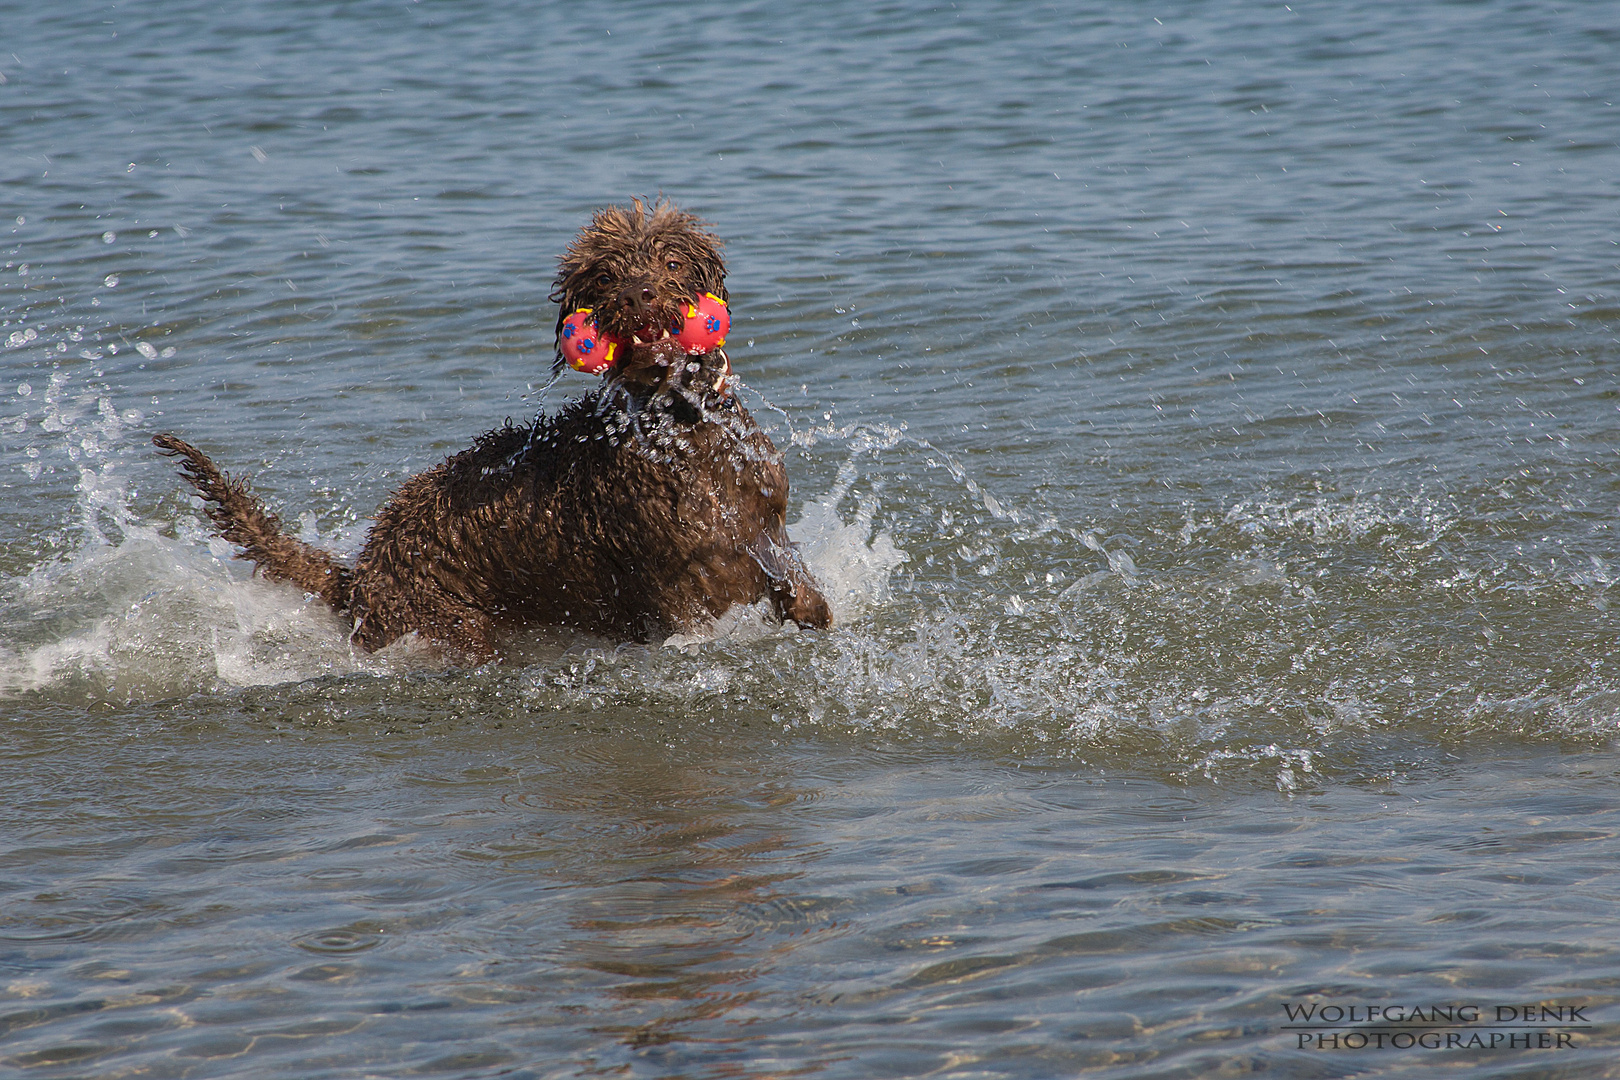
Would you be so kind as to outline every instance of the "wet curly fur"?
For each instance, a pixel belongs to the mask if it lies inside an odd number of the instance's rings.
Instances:
[[[220,471],[204,453],[170,433],[153,438],[201,494],[216,530],[269,578],[294,583],[353,619],[352,642],[370,652],[413,632],[476,659],[490,657],[503,633],[527,624],[570,626],[614,637],[645,640],[696,628],[735,605],[768,599],[777,617],[817,629],[831,625],[830,608],[784,530],[789,485],[781,455],[736,397],[723,350],[688,357],[666,334],[686,300],[707,291],[726,299],[719,242],[698,219],[667,202],[637,203],[599,210],[561,258],[551,298],[562,306],[558,321],[581,307],[593,308],[602,331],[632,342],[597,389],[532,425],[491,430],[462,452],[405,482],[378,514],[354,568],[289,535],[244,481]]]

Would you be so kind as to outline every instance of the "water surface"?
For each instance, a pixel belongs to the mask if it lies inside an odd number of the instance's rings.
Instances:
[[[0,761],[0,1062],[33,1076],[808,1076],[1609,1075],[1618,1034],[1620,683],[1614,670],[1620,380],[1620,26],[1607,4],[817,5],[621,4],[604,13],[480,3],[0,5],[0,66]],[[232,561],[148,438],[177,430],[253,481],[303,537],[352,554],[389,491],[497,423],[559,406],[586,378],[550,379],[554,258],[597,205],[665,194],[712,222],[729,246],[733,362],[790,464],[794,531],[839,606],[838,630],[797,634],[745,617],[681,648],[536,633],[491,667],[454,670],[408,648],[359,657],[332,616]],[[1555,1048],[1303,1046],[1285,1005],[1579,1008]]]

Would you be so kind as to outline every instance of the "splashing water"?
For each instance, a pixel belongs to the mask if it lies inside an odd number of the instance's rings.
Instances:
[[[790,537],[799,544],[805,560],[821,585],[838,622],[845,623],[889,600],[889,574],[908,560],[908,555],[897,546],[890,534],[875,529],[874,517],[879,507],[880,483],[856,497],[856,513],[853,521],[844,522],[837,507],[849,496],[858,478],[858,456],[876,447],[857,444],[839,470],[831,490],[820,499],[803,505],[800,519],[789,526]]]
[[[790,431],[784,441],[829,475],[823,495],[805,500],[790,530],[837,617],[833,632],[809,635],[774,623],[764,605],[736,608],[711,625],[648,650],[564,634],[512,652],[498,681],[525,669],[524,708],[572,710],[633,705],[656,716],[706,714],[796,728],[1016,742],[1025,752],[1157,763],[1175,776],[1266,773],[1285,791],[1327,771],[1385,768],[1415,743],[1492,738],[1608,739],[1620,718],[1602,655],[1612,569],[1604,559],[1481,559],[1480,532],[1508,528],[1520,514],[1464,512],[1453,495],[1258,492],[1220,504],[1136,509],[1123,521],[1061,519],[1018,496],[992,492],[951,455],[890,425],[826,426]],[[133,700],[339,676],[391,676],[440,663],[410,640],[373,657],[352,653],[340,619],[294,589],[256,579],[188,504],[144,519],[130,477],[145,469],[159,492],[178,494],[178,485],[147,449],[141,414],[55,373],[20,400],[36,438],[10,462],[41,488],[78,476],[57,548],[2,582],[0,692],[68,699]],[[301,539],[352,555],[364,536],[364,520],[323,533],[312,510],[299,517]],[[1549,603],[1565,613],[1557,627],[1540,616]]]
[[[257,578],[197,512],[196,498],[169,518],[140,519],[125,468],[131,460],[165,478],[167,474],[151,455],[139,410],[118,410],[105,392],[73,389],[67,376],[53,372],[44,391],[39,428],[56,442],[22,461],[27,478],[47,482],[70,465],[76,472],[73,535],[56,538],[63,551],[0,583],[0,695],[39,694],[67,700],[102,699],[129,701],[352,674],[386,675],[442,663],[411,637],[372,656],[351,650],[345,624],[319,601],[293,587]],[[828,495],[805,505],[803,519],[790,530],[803,545],[813,572],[824,582],[838,621],[846,623],[887,599],[887,577],[906,557],[872,521],[879,505],[876,487],[857,496],[854,521],[844,522],[838,508],[859,482],[858,457],[872,447],[858,441]],[[773,624],[765,605],[734,608],[712,626],[665,642],[690,651],[716,640],[751,641],[792,631]],[[299,516],[297,534],[306,542],[352,556],[362,542],[367,521],[323,533],[313,511]]]
[[[253,579],[246,565],[230,561],[231,547],[216,539],[199,517],[183,511],[171,521],[141,520],[134,507],[136,493],[124,474],[132,459],[151,467],[141,411],[117,408],[104,390],[74,388],[65,374],[53,371],[44,389],[37,427],[50,440],[31,443],[24,452],[21,471],[31,480],[50,480],[72,469],[77,475],[72,529],[47,539],[64,551],[0,582],[0,695],[42,692],[68,699],[138,700],[223,687],[266,684],[362,670],[348,648],[344,629],[330,612],[290,588]]]

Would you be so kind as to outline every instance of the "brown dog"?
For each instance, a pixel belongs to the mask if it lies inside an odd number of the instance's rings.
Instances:
[[[551,299],[562,304],[558,321],[580,308],[593,308],[600,331],[628,342],[599,388],[531,426],[495,429],[439,466],[408,480],[379,512],[354,569],[288,535],[242,480],[221,472],[204,454],[172,434],[154,437],[206,501],[217,531],[269,578],[296,584],[353,619],[352,642],[370,652],[412,631],[478,659],[490,657],[502,632],[527,624],[563,625],[640,641],[694,628],[731,607],[769,598],[778,618],[817,628],[830,626],[830,609],[785,531],[788,482],[781,455],[735,397],[723,349],[689,357],[668,335],[684,304],[705,292],[726,298],[719,242],[697,219],[665,201],[649,207],[637,200],[630,208],[603,208],[561,257]]]

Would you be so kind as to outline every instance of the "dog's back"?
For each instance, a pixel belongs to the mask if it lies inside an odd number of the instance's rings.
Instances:
[[[407,482],[380,513],[353,575],[356,643],[374,649],[410,630],[480,652],[505,625],[531,623],[573,626],[603,634],[642,640],[691,628],[737,604],[772,598],[780,617],[815,626],[828,626],[830,613],[785,533],[787,478],[780,455],[739,402],[708,401],[697,424],[671,414],[695,407],[687,400],[632,406],[610,400],[622,391],[605,388],[530,428],[505,428],[485,434],[474,446]]]

